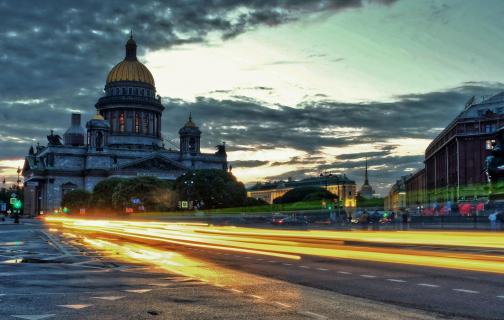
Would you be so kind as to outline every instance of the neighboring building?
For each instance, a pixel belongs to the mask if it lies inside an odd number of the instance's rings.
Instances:
[[[360,192],[359,190],[359,195],[363,198],[367,199],[371,199],[373,197],[374,193],[374,191],[372,187],[369,183],[368,174],[368,165],[367,160],[366,158],[365,169],[365,179],[364,183],[361,187]]]
[[[264,183],[259,183],[249,189],[247,193],[249,197],[260,199],[272,204],[275,199],[282,196],[289,190],[300,187],[318,187],[323,188],[336,195],[343,201],[344,207],[353,208],[356,206],[356,186],[354,181],[347,178],[346,175],[334,175],[324,175],[317,177],[309,178],[297,181],[293,180]]]
[[[392,211],[398,211],[406,208],[406,181],[412,176],[403,176],[392,185],[387,196],[384,199],[384,209]]]
[[[504,125],[504,91],[489,98],[476,102],[474,97],[470,99],[463,110],[430,144],[425,152],[425,168],[407,182],[407,191],[413,194],[408,203],[409,207],[418,206],[418,201],[422,204],[431,204],[437,201],[457,200],[465,198],[476,198],[486,196],[488,191],[485,190],[486,178],[484,171],[484,162],[493,147],[496,129]]]
[[[98,182],[109,177],[155,176],[162,179],[173,180],[187,171],[193,169],[218,169],[227,170],[227,159],[224,145],[219,146],[217,153],[205,154],[200,152],[200,142],[201,132],[189,115],[189,121],[179,130],[180,142],[180,150],[165,149],[161,132],[161,119],[164,108],[156,91],[154,80],[149,70],[136,59],[136,41],[131,36],[126,45],[126,55],[123,61],[112,68],[107,77],[104,96],[99,99],[95,106],[97,114],[86,123],[86,130],[81,125],[81,114],[73,114],[70,128],[65,132],[62,144],[60,136],[50,133],[47,146],[37,146],[35,150],[31,147],[29,154],[25,159],[23,174],[25,181],[25,214],[35,215],[42,211],[51,211],[59,207],[63,195],[70,190],[81,189],[91,191]]]
[[[405,182],[406,186],[406,207],[411,209],[415,209],[421,206],[426,203],[426,195],[425,182],[426,184],[425,177],[425,169],[421,169],[414,174],[407,178]]]

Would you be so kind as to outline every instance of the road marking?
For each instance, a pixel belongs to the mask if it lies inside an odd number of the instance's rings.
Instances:
[[[18,319],[35,320],[45,319],[48,318],[53,317],[56,315],[54,314],[43,314],[41,315],[11,315],[11,317],[20,318]]]
[[[276,263],[278,261],[270,260],[267,262],[272,263]]]
[[[243,291],[236,289],[227,289],[230,291],[237,293],[243,293]]]
[[[343,274],[349,275],[352,274],[352,273],[344,271],[338,271],[338,273]]]
[[[386,281],[401,283],[404,283],[408,281],[397,279],[386,279]]]
[[[300,267],[300,268],[309,269],[311,268],[308,266],[303,265],[301,266]]]
[[[317,270],[322,271],[327,271],[330,269],[321,268],[317,268]]]
[[[328,317],[312,312],[308,311],[299,311],[298,313],[312,318],[317,319],[323,320],[324,319],[328,319]]]
[[[451,289],[454,291],[466,293],[475,294],[479,294],[479,291],[470,290],[466,289]]]
[[[364,275],[360,275],[361,277],[368,278],[376,278],[376,276],[372,275],[362,274]]]
[[[497,296],[497,298],[502,299],[504,299],[504,295],[501,295]]]
[[[135,293],[145,293],[153,290],[151,289],[132,289],[128,290],[123,290],[124,292]]]
[[[280,302],[273,302],[276,304],[282,307],[288,308],[292,307],[290,305]]]
[[[260,296],[254,295],[249,295],[250,297],[261,300],[264,300],[264,298]]]
[[[147,285],[155,286],[166,287],[174,285],[170,283],[151,283]]]
[[[219,284],[214,284],[214,286],[219,287],[225,287],[225,285]]]
[[[81,309],[91,306],[91,304],[76,304],[72,305],[57,305],[57,306],[66,308],[78,310]]]
[[[284,266],[292,266],[292,264],[288,263],[283,263]]]
[[[424,283],[421,283],[417,284],[418,286],[431,287],[435,288],[439,287],[439,285]]]
[[[264,261],[264,259],[260,258],[258,258],[257,261]]]
[[[126,296],[106,296],[102,297],[93,297],[91,298],[105,300],[109,301],[113,301],[121,299],[125,297]]]
[[[231,254],[225,253],[222,255],[229,256]]]

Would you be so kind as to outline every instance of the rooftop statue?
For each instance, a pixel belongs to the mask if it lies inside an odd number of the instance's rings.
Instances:
[[[57,145],[62,145],[61,139],[62,140],[61,136],[57,135],[54,134],[53,130],[51,130],[50,133],[51,134],[47,136],[48,144],[48,145],[52,146]]]

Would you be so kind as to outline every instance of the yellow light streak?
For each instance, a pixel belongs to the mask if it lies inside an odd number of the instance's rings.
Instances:
[[[167,243],[209,249],[265,255],[288,259],[300,259],[302,254],[329,258],[358,260],[478,271],[504,273],[504,256],[475,253],[445,252],[427,250],[394,248],[389,245],[419,245],[434,246],[446,249],[452,247],[504,249],[504,235],[488,232],[449,231],[444,232],[426,231],[370,231],[338,231],[316,230],[305,231],[295,230],[273,230],[253,228],[227,227],[219,227],[202,224],[191,224],[162,222],[78,219],[55,217],[47,217],[46,222],[59,223],[64,229],[71,229],[73,233],[84,232],[113,235],[125,239],[132,239],[149,244]],[[136,255],[141,258],[145,255],[150,256],[146,252],[137,250],[129,253],[129,256]],[[349,245],[345,241],[361,242],[363,245]],[[156,259],[153,255],[150,259]]]

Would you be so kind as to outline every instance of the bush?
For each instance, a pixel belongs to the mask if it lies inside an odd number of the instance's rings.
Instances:
[[[280,197],[275,199],[274,202],[275,204],[286,203],[291,203],[295,202],[316,200],[323,199],[331,199],[338,198],[338,196],[330,192],[325,189],[317,187],[301,187],[295,188],[290,190]]]
[[[90,201],[91,197],[91,193],[87,191],[80,189],[76,189],[65,193],[62,199],[61,203],[61,207],[65,207],[69,209],[71,213],[78,213],[81,208],[88,208]]]

